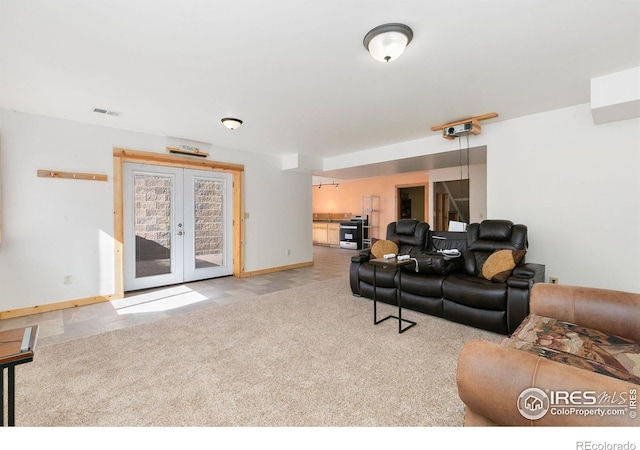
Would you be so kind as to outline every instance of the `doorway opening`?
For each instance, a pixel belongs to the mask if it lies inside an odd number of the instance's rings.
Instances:
[[[434,231],[449,231],[450,222],[460,222],[465,224],[469,223],[470,212],[469,205],[469,179],[458,179],[460,180],[443,181],[434,183]]]
[[[397,219],[415,219],[421,221],[425,221],[427,205],[426,185],[413,185],[411,186],[407,186],[397,187]]]
[[[208,174],[219,172],[232,176],[227,180],[225,195],[229,195],[228,200],[232,207],[231,211],[227,210],[226,218],[231,218],[231,222],[226,225],[230,233],[225,247],[226,261],[231,263],[233,276],[241,277],[245,276],[244,267],[242,204],[244,165],[216,161],[198,160],[188,157],[119,148],[113,148],[114,177],[114,263],[115,291],[112,298],[124,298],[125,288],[125,266],[130,268],[135,266],[131,264],[125,264],[125,224],[124,163],[139,163],[147,165],[147,168],[155,166],[159,167],[192,169],[204,171]],[[217,266],[217,259],[208,259],[217,252],[199,252],[193,256],[187,254],[187,260],[194,262],[194,268],[200,270]],[[179,234],[180,228],[177,223],[182,223],[184,228],[186,222],[174,221],[175,225],[173,231]],[[162,248],[162,252],[155,253],[155,258],[160,259],[168,253]],[[157,272],[162,272],[157,265],[152,269]],[[205,180],[204,185],[210,185],[209,181]],[[180,257],[179,251],[175,257]],[[186,257],[183,251],[182,258]],[[207,254],[207,259],[202,258]]]

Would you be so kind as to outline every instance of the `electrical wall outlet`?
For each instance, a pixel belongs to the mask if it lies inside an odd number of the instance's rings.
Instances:
[[[63,279],[63,283],[66,284],[71,284],[72,282],[72,275],[64,275]]]
[[[552,284],[559,284],[559,279],[556,277],[549,277],[549,282]]]
[[[287,256],[291,255],[291,249],[287,249],[286,252],[286,254]]]

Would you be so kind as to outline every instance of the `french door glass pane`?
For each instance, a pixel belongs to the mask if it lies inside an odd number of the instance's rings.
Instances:
[[[135,174],[134,179],[134,201],[135,259],[136,277],[144,277],[171,273],[171,201],[172,177],[159,175]]]
[[[194,182],[194,193],[195,227],[194,231],[195,247],[195,269],[221,266],[225,264],[224,257],[223,239],[224,183],[218,180],[195,177]]]

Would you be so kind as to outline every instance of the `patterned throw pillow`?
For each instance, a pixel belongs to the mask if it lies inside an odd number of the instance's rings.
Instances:
[[[478,276],[494,282],[506,282],[506,280],[511,274],[513,270],[523,258],[526,254],[526,250],[495,250],[489,257],[483,265]]]
[[[510,338],[505,338],[501,345],[534,354],[549,360],[561,363],[575,367],[637,384],[640,384],[640,378],[627,370],[594,360],[550,348],[540,346]]]
[[[375,259],[382,258],[386,254],[397,254],[399,249],[397,243],[393,241],[389,240],[376,240],[373,244],[371,248],[371,254]]]
[[[503,345],[533,353],[537,353],[545,358],[640,384],[640,343],[618,336],[609,334],[575,324],[561,321],[552,318],[529,314],[511,336],[503,341]]]

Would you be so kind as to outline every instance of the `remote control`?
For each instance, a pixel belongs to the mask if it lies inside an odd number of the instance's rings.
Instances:
[[[391,253],[392,254],[387,254],[383,255],[384,259],[391,259],[396,257],[396,255]]]
[[[410,255],[401,255],[397,257],[398,262],[399,261],[402,261],[410,259]]]

